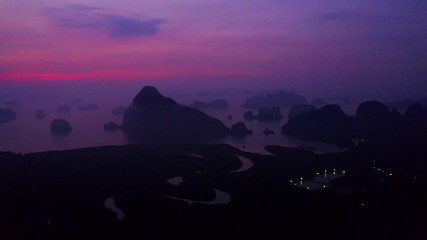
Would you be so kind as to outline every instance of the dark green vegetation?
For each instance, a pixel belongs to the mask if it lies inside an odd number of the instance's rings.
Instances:
[[[416,137],[384,136],[380,138],[365,141],[357,147],[341,153],[318,155],[305,150],[275,146],[266,147],[273,155],[263,155],[244,152],[227,145],[213,145],[111,146],[21,155],[10,153],[0,153],[0,239],[135,239],[171,237],[193,239],[247,237],[259,236],[263,239],[281,238],[286,239],[426,239],[427,168],[425,157],[427,153],[427,140],[425,135]],[[328,189],[311,191],[288,184],[291,179],[313,178],[316,172],[333,169],[346,172],[346,176],[332,181]],[[168,195],[200,201],[209,201],[215,197],[215,188],[231,195],[231,203],[222,205],[192,204],[164,197]],[[117,207],[126,213],[123,221],[117,220],[115,214],[104,207],[104,201],[111,196],[115,197]],[[238,155],[252,160],[254,166],[244,172],[230,173],[241,166]],[[168,178],[183,176],[183,182],[177,186],[167,183]]]

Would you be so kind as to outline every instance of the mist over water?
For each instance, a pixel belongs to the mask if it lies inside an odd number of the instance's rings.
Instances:
[[[10,151],[22,153],[69,149],[108,145],[122,145],[130,143],[122,131],[104,131],[103,124],[110,122],[121,124],[123,117],[111,114],[115,106],[128,106],[144,85],[154,85],[164,96],[172,98],[180,104],[189,105],[195,100],[208,101],[220,98],[226,99],[229,103],[230,107],[226,109],[203,109],[202,111],[220,120],[228,127],[235,123],[243,120],[243,113],[249,109],[244,109],[241,105],[248,97],[265,94],[269,90],[278,90],[287,88],[268,89],[256,88],[250,89],[243,87],[239,89],[234,85],[230,88],[204,88],[200,86],[182,86],[174,84],[160,83],[156,85],[151,82],[121,82],[52,82],[50,83],[30,83],[4,84],[0,85],[0,108],[9,108],[17,113],[17,119],[0,125],[0,151]],[[253,130],[253,134],[242,138],[228,137],[210,142],[217,143],[226,143],[249,151],[265,153],[264,145],[279,145],[299,147],[315,147],[320,152],[328,152],[338,150],[335,146],[323,143],[304,141],[297,138],[281,134],[280,128],[287,122],[288,109],[281,109],[284,120],[273,122],[244,121],[248,128]],[[323,95],[319,91],[319,94],[309,96],[302,94],[309,101],[315,97],[323,97],[330,103],[340,104],[344,111],[350,115],[354,115],[357,105],[365,99],[351,97],[345,98],[338,94],[329,96]],[[50,124],[53,120],[58,118],[67,120],[72,126],[72,132],[65,136],[56,136],[50,133]],[[71,107],[71,112],[60,113],[56,111],[57,107],[65,104]],[[95,110],[79,110],[80,105],[94,104],[100,107]],[[47,115],[42,119],[36,118],[35,114],[41,108]],[[267,136],[261,132],[266,128],[275,131],[275,134]],[[254,114],[258,111],[253,108]]]

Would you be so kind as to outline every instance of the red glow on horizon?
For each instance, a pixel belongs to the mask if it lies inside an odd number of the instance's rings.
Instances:
[[[166,77],[172,74],[165,72],[158,72],[154,71],[150,72],[137,72],[114,70],[105,70],[103,71],[90,72],[82,73],[11,73],[3,75],[4,79],[11,81],[63,81],[86,80],[129,80],[145,78],[159,78]]]
[[[125,80],[158,79],[181,78],[187,78],[214,77],[212,76],[221,77],[248,77],[250,74],[246,72],[239,71],[229,72],[222,72],[215,69],[192,71],[193,72],[183,69],[175,71],[134,71],[112,70],[108,70],[80,73],[46,73],[30,72],[26,73],[22,72],[16,72],[6,73],[1,75],[1,81],[14,82],[39,81],[74,81],[97,80],[110,80],[114,81]]]

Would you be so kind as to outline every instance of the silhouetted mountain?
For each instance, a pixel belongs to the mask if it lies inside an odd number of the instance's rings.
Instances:
[[[5,123],[9,121],[12,121],[16,119],[16,112],[13,111],[8,108],[4,108],[6,109],[0,109],[0,123]]]
[[[369,122],[373,123],[382,122],[389,118],[390,112],[387,106],[377,101],[367,101],[369,102],[364,102],[359,105],[357,109],[355,117],[360,121],[364,123],[369,123]]]
[[[393,125],[397,125],[401,124],[402,119],[402,115],[397,109],[393,109],[390,113],[390,123]],[[395,126],[390,126],[393,127],[397,127]]]
[[[112,110],[112,114],[114,115],[123,116],[125,114],[127,107],[123,106],[117,106]]]
[[[135,97],[131,105],[133,106],[137,106],[151,108],[161,107],[162,108],[174,108],[179,106],[180,105],[173,100],[173,99],[166,97],[162,96],[155,87],[150,86],[146,86],[142,88],[142,89]]]
[[[194,108],[201,109],[222,109],[230,107],[226,99],[217,99],[209,102],[195,101],[194,101],[190,106]]]
[[[288,118],[294,118],[304,113],[312,111],[316,109],[316,107],[312,105],[302,104],[298,104],[300,105],[295,105],[291,107],[288,114]]]
[[[71,109],[69,105],[61,105],[60,107],[59,105],[56,111],[59,113],[63,113],[71,111]]]
[[[239,137],[246,136],[250,134],[252,134],[253,131],[248,129],[245,124],[246,123],[241,122],[237,122],[239,123],[236,123],[231,126],[230,135],[235,137]]]
[[[276,106],[288,108],[298,104],[307,104],[307,102],[305,98],[294,93],[289,92],[284,90],[280,91],[279,91],[267,94],[264,96],[255,96],[248,99],[247,99],[243,105],[243,107],[248,108],[252,108],[269,107]]]
[[[211,117],[200,111],[186,106],[181,106],[172,99],[163,96],[158,92],[156,88],[150,86],[146,86],[137,94],[132,103],[127,109],[123,119],[122,128],[132,140],[136,141],[163,142],[187,142],[202,141],[214,138],[223,137],[227,135],[229,130],[221,121],[215,118]]]
[[[408,109],[404,114],[402,118],[403,118],[403,123],[406,131],[415,132],[427,133],[427,109],[423,107],[420,103],[416,103],[412,105],[408,108]]]
[[[412,105],[416,103],[419,103],[425,107],[427,107],[427,95],[426,97],[419,99],[416,100],[408,98],[400,101],[386,103],[386,105],[390,107],[390,108],[405,109],[409,108]]]
[[[302,114],[294,118],[290,118],[287,123],[282,128],[282,133],[298,136],[305,139],[316,140],[341,144],[356,140],[367,138],[374,139],[378,142],[390,135],[413,136],[422,136],[427,133],[427,110],[420,104],[414,104],[407,110],[403,116],[396,110],[390,111],[387,106],[377,101],[370,101],[359,104],[355,117],[347,116],[338,105],[328,105],[316,110]]]
[[[327,102],[321,98],[315,98],[311,101],[311,105],[317,106],[321,106],[329,104]]]
[[[278,106],[274,107],[262,107],[258,109],[258,113],[257,118],[259,121],[280,121],[283,117],[280,111],[280,107],[276,107]]]
[[[388,129],[392,127],[397,125],[396,118],[392,117],[392,113],[385,104],[381,103],[377,101],[369,101],[367,102],[361,103],[358,107],[356,112],[355,119],[358,125],[357,133],[362,136],[373,132],[374,131],[378,131],[384,129]]]
[[[426,108],[424,108],[421,104],[417,103],[416,103],[412,105],[411,105],[404,114],[403,117],[405,122],[412,123],[422,122],[422,121],[426,120]]]
[[[72,130],[71,126],[66,120],[62,119],[56,119],[52,121],[50,126],[51,130],[52,133],[56,135],[63,135],[68,134]]]
[[[387,103],[385,104],[391,108],[404,109],[406,109],[411,105],[415,103],[415,100],[407,98],[407,99],[402,100],[394,102]]]
[[[339,142],[346,141],[353,138],[353,128],[354,122],[352,117],[346,115],[342,110],[339,105],[327,105],[320,108],[300,115],[294,118],[290,118],[286,124],[282,128],[282,133],[298,136],[304,139],[324,141],[327,142]]]

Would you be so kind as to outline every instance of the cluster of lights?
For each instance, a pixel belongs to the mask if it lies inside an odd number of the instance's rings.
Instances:
[[[289,180],[289,184],[296,186],[298,186],[303,187],[304,183],[304,178],[300,176],[299,181],[298,180],[294,182],[294,180]],[[332,172],[335,176],[337,173],[337,169],[333,168],[332,171]],[[327,175],[328,171],[326,168],[324,171],[324,177],[327,178]],[[327,188],[327,185],[322,185],[322,188],[325,189]],[[342,171],[342,175],[345,175],[346,173],[346,171]],[[308,186],[306,186],[305,189],[310,190],[310,187]],[[316,172],[316,175],[320,175],[320,172]]]
[[[334,171],[332,172],[335,176],[337,174],[337,170],[335,168],[331,171]],[[328,172],[325,168],[324,173],[326,179],[327,172]],[[346,175],[346,171],[342,171],[343,176],[345,173]],[[319,172],[317,172],[316,175],[319,175]]]
[[[377,172],[385,173],[387,172],[383,169],[375,167],[373,167],[373,169],[379,171]],[[393,176],[393,174],[391,173],[389,173],[389,176]]]

